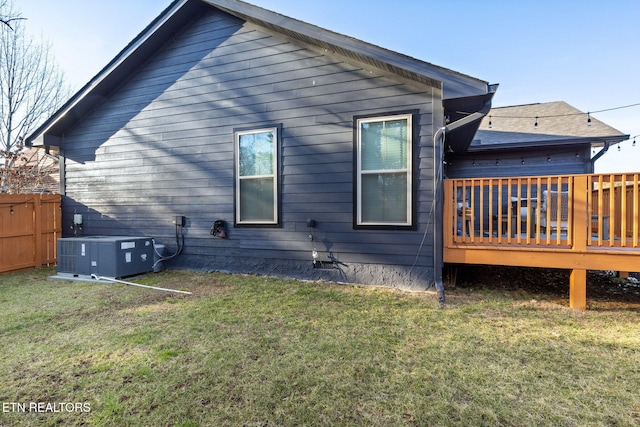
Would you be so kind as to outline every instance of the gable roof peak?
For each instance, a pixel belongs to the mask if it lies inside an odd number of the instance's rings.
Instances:
[[[210,8],[214,8],[228,14],[309,45],[326,49],[336,55],[374,67],[386,73],[423,84],[442,88],[443,98],[452,98],[487,94],[489,89],[488,82],[438,66],[297,20],[239,0],[175,0],[94,77],[32,134],[27,137],[27,143],[38,145],[60,145],[59,137],[94,109],[96,105],[106,98],[146,62],[187,24]]]

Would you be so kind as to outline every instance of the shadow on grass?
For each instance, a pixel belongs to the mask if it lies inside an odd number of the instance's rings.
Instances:
[[[482,289],[507,292],[517,298],[519,294],[528,294],[568,305],[569,295],[569,270],[521,267],[474,265],[447,265],[445,276],[448,280],[450,289]],[[605,310],[640,310],[640,284],[635,281],[637,274],[632,273],[629,280],[616,277],[614,272],[596,271],[588,271],[587,282],[587,297],[588,309]]]

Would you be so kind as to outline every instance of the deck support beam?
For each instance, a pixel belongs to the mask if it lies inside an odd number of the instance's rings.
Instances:
[[[572,269],[570,275],[570,288],[569,303],[571,309],[578,310],[586,310],[586,292],[587,270],[579,269]]]

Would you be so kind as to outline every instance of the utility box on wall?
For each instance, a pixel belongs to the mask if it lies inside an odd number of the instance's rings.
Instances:
[[[58,273],[77,275],[93,275],[105,277],[124,277],[152,271],[154,262],[154,251],[152,238],[146,237],[107,236],[92,236],[88,237],[81,237],[61,238],[57,240],[58,258]]]

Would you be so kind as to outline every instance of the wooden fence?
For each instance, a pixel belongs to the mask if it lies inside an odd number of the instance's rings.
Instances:
[[[56,263],[57,256],[56,252],[57,238],[61,236],[61,196],[57,194],[0,194],[0,273],[28,268],[36,268],[52,265]]]

